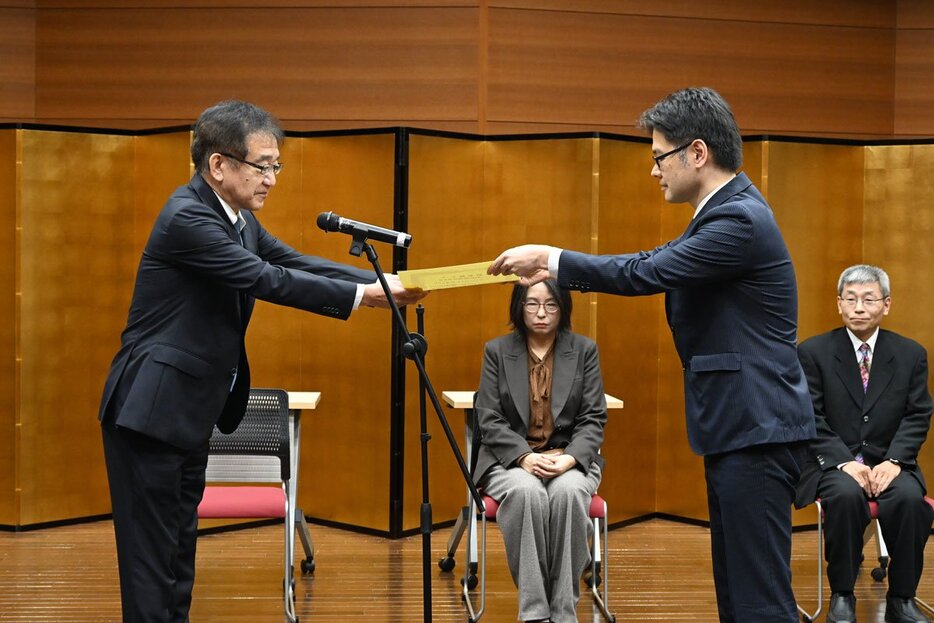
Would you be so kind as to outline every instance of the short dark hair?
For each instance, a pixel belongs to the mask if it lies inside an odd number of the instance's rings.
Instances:
[[[509,311],[510,324],[515,332],[523,338],[527,338],[527,330],[524,317],[524,304],[529,287],[517,283],[514,287],[512,292]],[[548,279],[543,282],[559,306],[560,314],[557,330],[560,333],[571,330],[572,299],[568,290],[560,288],[554,279]]]
[[[672,93],[641,114],[637,125],[648,132],[657,131],[675,146],[679,146],[699,138],[707,144],[715,165],[735,173],[742,165],[742,139],[734,116],[728,103],[714,90],[704,87],[692,87]]]
[[[280,146],[284,138],[284,134],[277,120],[267,111],[253,104],[238,100],[225,100],[203,111],[194,126],[194,134],[191,146],[191,156],[197,172],[202,173],[208,170],[210,156],[214,153],[227,153],[242,159],[247,157],[247,138],[254,134],[267,134],[273,136]]]

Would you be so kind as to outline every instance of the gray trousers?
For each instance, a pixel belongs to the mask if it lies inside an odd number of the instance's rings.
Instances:
[[[499,502],[497,521],[503,536],[508,563],[512,577],[518,588],[519,620],[549,619],[555,623],[577,622],[576,605],[579,599],[581,575],[591,560],[589,541],[594,530],[589,515],[590,498],[596,491],[601,478],[600,468],[594,463],[587,474],[575,467],[556,478],[543,481],[519,467],[506,469],[499,465],[491,467],[479,482],[485,493]]]

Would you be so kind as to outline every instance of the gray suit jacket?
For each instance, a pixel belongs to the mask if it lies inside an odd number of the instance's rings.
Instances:
[[[177,189],[158,215],[140,261],[127,324],[105,385],[99,413],[100,421],[131,429],[181,448],[192,449],[208,441],[215,423],[224,433],[235,430],[244,414],[250,386],[250,371],[243,340],[256,298],[344,320],[351,314],[357,283],[372,282],[376,277],[368,271],[301,254],[268,234],[252,213],[241,211],[246,223],[242,242],[214,193],[198,173],[188,184]]]
[[[508,469],[521,456],[529,452],[529,445],[526,439],[530,414],[529,390],[528,351],[525,339],[513,333],[490,341],[485,346],[483,370],[475,407],[482,439],[473,478],[477,483],[489,468],[497,463]],[[551,407],[555,427],[548,444],[552,448],[561,448],[576,459],[578,468],[587,472],[593,462],[604,466],[599,450],[603,442],[607,411],[597,346],[592,340],[577,334],[566,332],[558,335],[554,349],[554,356]]]
[[[805,466],[797,487],[796,505],[803,507],[815,500],[821,474],[851,460],[860,452],[870,467],[890,458],[898,460],[904,470],[916,478],[925,490],[923,475],[917,465],[918,453],[928,433],[933,403],[928,388],[927,353],[921,345],[896,333],[880,329],[872,359],[868,389],[864,394],[855,351],[844,327],[808,339],[799,346],[799,356],[807,377],[816,417],[817,437],[811,444],[811,459]]]

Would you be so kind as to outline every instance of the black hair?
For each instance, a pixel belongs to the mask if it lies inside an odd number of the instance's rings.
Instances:
[[[225,153],[244,160],[247,156],[247,139],[254,134],[267,134],[273,136],[280,146],[284,138],[284,134],[277,120],[265,110],[253,104],[238,100],[225,100],[211,107],[202,112],[194,127],[191,149],[191,156],[197,172],[202,173],[208,170],[210,156],[214,153]]]
[[[672,93],[641,114],[637,125],[648,132],[657,131],[676,147],[697,139],[703,140],[708,146],[714,163],[721,168],[735,173],[742,166],[742,140],[736,121],[728,103],[715,91],[709,88],[692,87]]]
[[[527,328],[525,323],[524,304],[529,287],[517,283],[513,289],[510,302],[509,313],[510,324],[514,331],[523,338],[527,338]],[[571,329],[572,300],[569,291],[559,287],[554,278],[543,281],[559,307],[560,313],[557,330],[558,334]]]

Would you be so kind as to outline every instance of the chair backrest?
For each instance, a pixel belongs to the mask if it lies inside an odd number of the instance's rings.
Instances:
[[[217,482],[274,482],[285,481],[290,478],[290,456],[288,394],[284,390],[252,388],[250,392],[245,414],[238,428],[230,434],[224,434],[215,427],[210,442],[207,470],[207,480]]]

